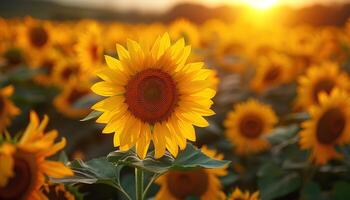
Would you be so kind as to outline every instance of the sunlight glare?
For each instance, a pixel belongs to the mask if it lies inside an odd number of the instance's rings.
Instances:
[[[244,0],[244,3],[256,9],[263,10],[270,8],[276,4],[278,0]]]

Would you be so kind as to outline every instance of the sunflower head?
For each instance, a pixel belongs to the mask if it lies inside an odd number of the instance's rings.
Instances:
[[[311,154],[310,159],[317,164],[324,164],[333,159],[339,159],[343,156],[335,150],[336,145],[341,145],[350,142],[350,106],[348,94],[346,92],[335,89],[328,95],[324,92],[319,95],[319,104],[310,107],[309,110],[311,116],[311,120],[305,121],[302,125],[303,129],[300,133],[300,145],[302,149],[307,149],[311,150]]]
[[[44,186],[42,188],[42,192],[48,199],[53,200],[74,200],[76,199],[74,194],[70,191],[69,191],[65,185],[61,184],[57,184],[47,183],[49,184],[44,184]]]
[[[326,63],[321,64],[323,65],[310,67],[307,71],[305,75],[299,78],[298,94],[296,102],[298,107],[305,109],[312,105],[318,104],[319,100],[318,98],[320,93],[323,92],[330,94],[334,88],[338,88],[342,90],[348,90],[350,82],[348,77],[345,73],[340,71],[339,67],[335,63],[331,63]]]
[[[57,136],[57,131],[50,131],[46,133],[44,131],[49,119],[45,117],[41,124],[37,116],[34,112],[31,112],[30,119],[31,120],[24,133],[17,143],[11,144],[8,142],[1,144],[0,149],[0,199],[33,199],[42,197],[40,190],[45,181],[45,176],[49,176],[55,178],[61,178],[65,176],[73,175],[72,171],[62,163],[45,159],[55,154],[65,146],[65,139],[63,139],[57,143],[54,142]]]
[[[258,191],[251,194],[250,193],[249,191],[242,192],[239,188],[236,188],[229,197],[228,200],[257,200],[261,199],[259,197],[259,193]]]
[[[200,199],[208,200],[213,199],[224,199],[225,197],[224,193],[221,190],[221,185],[218,176],[223,176],[227,174],[226,167],[219,169],[200,169],[188,171],[169,171],[164,175],[157,179],[156,183],[160,185],[161,187],[160,191],[156,195],[155,199],[168,199],[172,200],[185,199],[188,197],[200,197]],[[206,155],[216,159],[223,160],[223,154],[217,154],[215,150],[211,150],[204,146],[201,149]]]
[[[20,113],[20,111],[13,103],[9,98],[10,98],[13,93],[14,89],[13,86],[6,86],[8,87],[0,88],[0,134],[2,134],[2,132],[6,127],[6,126],[10,125],[11,121],[12,118]]]
[[[281,84],[286,83],[292,79],[291,74],[291,62],[286,56],[275,53],[271,53],[268,57],[263,57],[258,60],[258,65],[255,72],[253,79],[251,81],[251,87],[254,91],[259,92],[265,91],[267,89],[278,86]]]
[[[234,107],[234,111],[231,111],[228,115],[224,123],[226,130],[226,135],[229,140],[235,145],[236,151],[238,154],[242,155],[250,153],[255,153],[263,150],[269,147],[269,143],[266,139],[265,136],[270,133],[272,129],[277,122],[277,117],[276,115],[270,106],[261,103],[255,100],[251,100],[239,104]]]
[[[92,86],[92,91],[107,98],[95,104],[92,108],[103,113],[96,122],[108,124],[102,133],[114,133],[114,145],[125,151],[135,146],[139,157],[144,158],[152,140],[155,147],[155,157],[159,159],[165,152],[167,148],[174,157],[178,154],[178,150],[185,148],[187,139],[192,141],[196,140],[193,125],[204,127],[209,123],[202,117],[214,114],[210,107],[214,103],[210,100],[216,93],[212,88],[214,80],[210,77],[212,71],[203,67],[203,63],[185,63],[191,51],[189,46],[185,46],[184,39],[179,40],[171,46],[169,35],[165,33],[162,37],[158,37],[154,44],[143,46],[134,41],[128,40],[126,49],[122,46],[117,44],[117,49],[119,60],[106,55],[107,66],[101,69],[96,73],[103,81]]]

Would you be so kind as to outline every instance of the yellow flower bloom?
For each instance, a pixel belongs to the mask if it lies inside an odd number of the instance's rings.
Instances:
[[[187,20],[183,19],[179,19],[175,21],[169,26],[169,33],[171,37],[173,40],[177,40],[181,38],[184,38],[186,43],[189,44],[194,47],[198,47],[200,43],[200,39],[198,30],[196,26]]]
[[[333,63],[324,63],[319,66],[314,66],[308,69],[306,74],[298,79],[299,85],[297,90],[298,94],[296,102],[296,106],[301,108],[306,109],[310,106],[318,103],[318,95],[322,92],[326,92],[328,95],[334,88],[338,88],[342,90],[348,90],[349,86],[349,79],[346,73],[341,72],[337,64]]]
[[[0,199],[46,199],[40,190],[45,181],[45,175],[55,178],[61,178],[65,176],[73,175],[72,171],[62,163],[45,159],[55,154],[65,146],[66,142],[64,138],[58,143],[54,142],[58,134],[55,130],[44,133],[44,130],[48,122],[48,118],[45,116],[44,120],[40,123],[37,114],[31,111],[30,118],[30,122],[27,128],[17,144],[13,144],[5,143],[0,146],[0,164],[1,169],[6,169],[0,171]]]
[[[254,91],[258,92],[262,92],[267,89],[278,86],[291,80],[291,68],[292,70],[290,60],[286,56],[275,53],[271,53],[269,56],[260,58],[258,61],[258,65],[256,68],[255,74],[251,82],[251,87]]]
[[[225,194],[221,191],[222,187],[218,176],[223,176],[227,174],[227,166],[220,169],[202,169],[187,171],[170,171],[156,180],[156,183],[160,185],[160,190],[157,194],[155,198],[157,200],[161,200],[165,199],[170,200],[181,200],[191,196],[200,197],[201,200],[218,200],[225,199]],[[211,158],[223,160],[223,154],[217,154],[216,151],[208,149],[207,147],[202,147],[201,151]]]
[[[309,110],[311,116],[311,120],[305,121],[302,125],[303,129],[300,133],[300,145],[302,149],[307,149],[311,150],[311,154],[310,159],[316,163],[321,165],[326,163],[332,159],[339,159],[343,156],[335,150],[335,145],[342,145],[350,142],[350,98],[346,92],[335,89],[328,95],[324,92],[319,95],[319,104],[311,106]]]
[[[11,117],[12,118],[20,113],[20,111],[12,102],[9,98],[13,93],[14,88],[12,87],[14,86],[6,86],[8,87],[0,88],[0,134],[2,134],[2,132],[6,127],[6,126],[10,125],[11,121]]]
[[[103,45],[101,37],[101,32],[100,28],[97,24],[93,23],[89,27],[86,32],[79,36],[77,46],[76,44],[75,49],[77,53],[77,58],[82,67],[87,71],[92,71],[92,72],[99,68],[102,64],[103,54]]]
[[[79,107],[75,107],[74,104],[75,103],[80,99],[90,94],[90,89],[88,86],[81,83],[80,82],[78,83],[74,81],[70,81],[64,86],[62,93],[55,97],[53,103],[57,110],[66,116],[72,118],[80,118],[87,115],[88,114],[90,109],[89,108]]]
[[[251,194],[250,193],[249,191],[242,192],[239,188],[236,188],[229,197],[228,200],[257,200],[261,199],[259,197],[259,193],[258,191]]]
[[[229,140],[235,145],[235,150],[237,154],[242,155],[259,152],[268,148],[270,145],[266,138],[263,138],[271,132],[278,119],[276,115],[270,106],[260,103],[255,100],[248,100],[247,102],[241,103],[234,106],[234,110],[229,113],[224,123],[226,129],[226,135]]]
[[[104,80],[93,85],[92,91],[107,98],[94,105],[92,109],[103,112],[96,122],[108,124],[102,133],[114,133],[114,146],[126,151],[136,145],[136,153],[143,159],[146,155],[151,139],[155,147],[155,157],[158,158],[165,154],[166,148],[175,157],[178,153],[178,148],[182,149],[186,148],[186,140],[195,141],[196,137],[193,125],[201,127],[208,126],[208,122],[202,117],[215,114],[210,108],[213,103],[210,99],[216,94],[215,90],[211,89],[213,80],[208,78],[212,71],[203,67],[203,63],[185,63],[190,53],[190,46],[185,46],[184,39],[178,40],[174,45],[170,44],[169,34],[165,34],[161,37],[158,37],[153,46],[140,46],[136,41],[128,40],[127,45],[128,50],[117,44],[117,49],[119,60],[106,55],[107,67],[100,70],[97,75]]]

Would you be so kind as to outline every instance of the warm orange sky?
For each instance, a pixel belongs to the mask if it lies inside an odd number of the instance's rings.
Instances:
[[[163,12],[180,2],[193,2],[206,4],[212,6],[220,5],[225,4],[244,4],[245,0],[51,0],[58,2],[66,4],[81,5],[96,7],[102,7],[109,8],[113,9],[113,8],[121,10],[137,10],[147,12]],[[279,4],[289,5],[298,7],[312,4],[317,3],[327,4],[328,3],[337,3],[350,2],[350,0],[277,0]],[[262,0],[255,0],[260,1]]]

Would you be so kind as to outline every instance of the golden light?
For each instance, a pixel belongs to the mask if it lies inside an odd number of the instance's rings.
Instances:
[[[256,9],[263,10],[267,9],[273,6],[277,3],[278,0],[243,0],[244,3]]]

